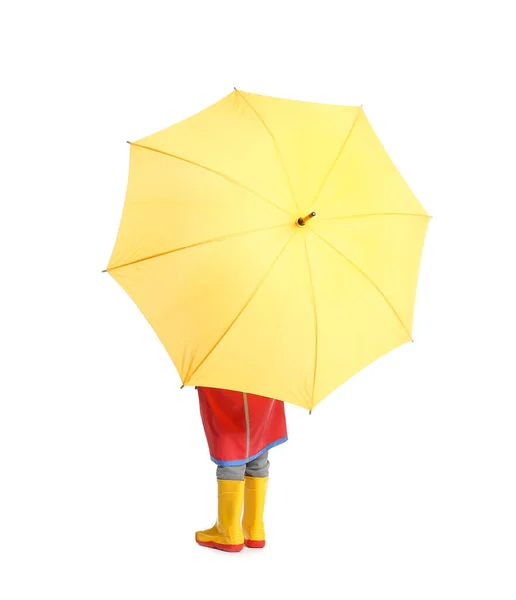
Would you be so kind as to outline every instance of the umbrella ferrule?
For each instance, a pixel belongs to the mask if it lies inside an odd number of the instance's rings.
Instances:
[[[304,217],[298,219],[297,221],[297,225],[300,227],[304,227],[308,221],[316,216],[316,212],[312,212],[310,213]]]

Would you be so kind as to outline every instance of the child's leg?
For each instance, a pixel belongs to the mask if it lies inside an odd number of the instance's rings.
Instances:
[[[270,464],[268,460],[268,451],[267,451],[252,461],[246,464],[245,475],[249,477],[254,477],[261,478],[268,477],[269,473],[269,468]]]
[[[246,466],[244,463],[243,465],[233,466],[217,466],[217,479],[219,480],[244,481],[244,474],[246,470]]]
[[[255,548],[262,548],[265,544],[265,535],[263,519],[264,507],[268,481],[269,468],[268,453],[266,452],[246,465],[245,476],[244,511],[242,522],[245,543],[248,547]]]

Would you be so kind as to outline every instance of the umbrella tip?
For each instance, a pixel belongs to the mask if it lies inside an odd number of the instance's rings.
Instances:
[[[315,217],[317,213],[316,212],[312,212],[307,215],[308,216],[302,217],[300,217],[297,221],[298,226],[303,227],[304,227],[309,220]]]
[[[180,389],[182,389],[186,386],[184,384],[183,384]]]
[[[105,269],[101,272],[103,273],[107,272],[107,269]]]
[[[131,142],[130,141],[126,141],[127,144],[131,145]]]

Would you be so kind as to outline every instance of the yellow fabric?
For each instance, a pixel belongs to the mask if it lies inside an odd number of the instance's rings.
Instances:
[[[244,508],[244,513],[242,519],[242,526],[245,540],[260,541],[265,541],[265,534],[263,518],[264,512],[265,501],[268,483],[268,477],[261,478],[251,477],[245,477]]]
[[[243,545],[244,539],[240,520],[242,513],[242,508],[244,496],[244,481],[222,480],[218,480],[218,515],[216,524],[211,529],[196,532],[196,540],[201,543],[208,544],[213,544],[214,547],[225,546],[238,546]]]
[[[355,373],[390,350],[410,340],[419,265],[429,217],[391,161],[360,107],[332,106],[276,98],[235,91],[217,103],[180,123],[131,144],[128,188],[118,235],[107,270],[134,300],[168,351],[185,385],[225,388],[272,397],[310,409]],[[313,211],[317,214],[301,228],[296,222]]]

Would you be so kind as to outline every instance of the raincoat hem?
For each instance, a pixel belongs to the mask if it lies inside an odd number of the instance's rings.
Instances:
[[[213,462],[219,466],[240,466],[248,463],[257,458],[265,452],[272,448],[281,444],[288,440],[288,436],[284,436],[266,446],[261,450],[257,453],[251,456],[246,459],[229,460],[221,460],[217,459],[212,456],[209,457]]]

